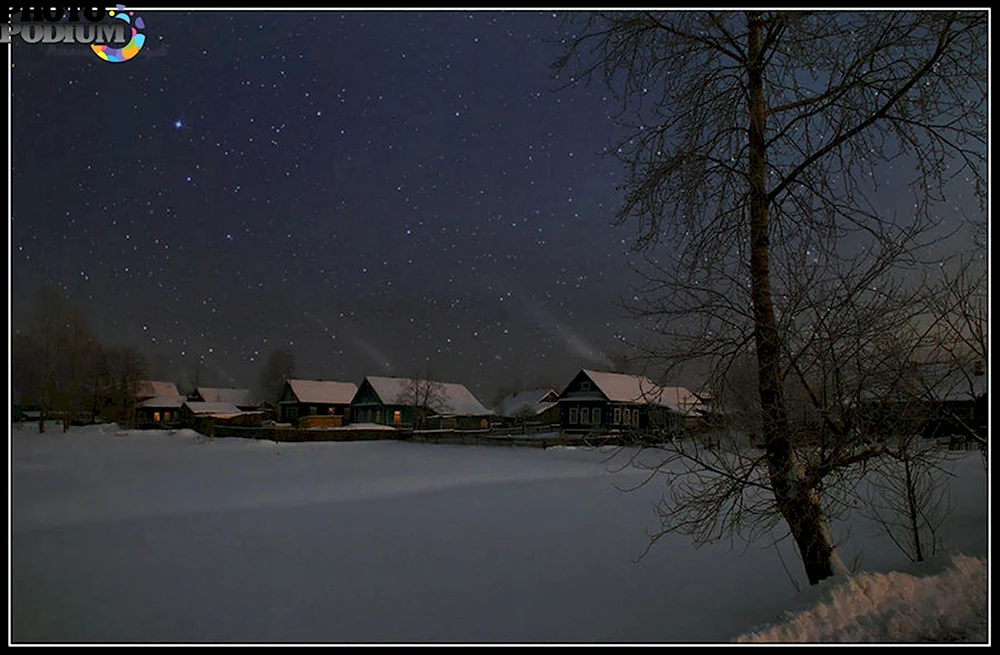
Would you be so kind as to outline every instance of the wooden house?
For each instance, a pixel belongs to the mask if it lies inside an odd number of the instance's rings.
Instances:
[[[581,369],[559,395],[560,425],[566,432],[600,432],[617,431],[652,432],[664,434],[677,433],[698,416],[700,404],[696,396],[684,387],[666,387],[658,385],[646,377]]]
[[[354,383],[334,381],[290,379],[286,383],[278,402],[279,410],[279,421],[283,423],[296,423],[300,418],[308,416],[341,416],[341,423],[345,423],[349,420],[352,401],[358,388]]]
[[[463,384],[393,377],[367,376],[359,387],[351,403],[353,423],[372,423],[399,427],[406,426],[463,429],[484,429],[490,426],[494,413],[484,407]]]
[[[223,388],[199,387],[189,396],[189,400],[197,402],[214,403],[228,403],[234,405],[244,411],[249,411],[258,409],[258,404],[254,401],[252,392],[248,389],[236,388]]]
[[[546,424],[559,423],[559,412],[558,393],[552,389],[534,389],[514,393],[505,397],[495,406],[493,411],[500,420],[507,424],[525,423]]]
[[[179,392],[175,384],[171,382],[143,380],[138,387],[136,395],[137,404],[135,409],[136,425],[146,428],[167,427],[174,427],[181,424],[182,419],[180,411],[185,399]]]

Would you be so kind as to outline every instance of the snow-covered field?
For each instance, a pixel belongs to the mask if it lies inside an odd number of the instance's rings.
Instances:
[[[793,553],[782,551],[794,583],[773,548],[729,549],[728,544],[694,549],[686,538],[673,535],[660,539],[646,557],[636,562],[657,524],[651,507],[661,493],[652,484],[627,493],[617,489],[639,481],[637,472],[613,473],[607,450],[455,446],[385,441],[277,444],[236,439],[207,440],[191,431],[119,433],[113,425],[37,433],[37,426],[11,426],[11,642],[328,643],[722,643],[768,641],[959,641],[987,643],[988,475],[978,452],[956,462],[947,544],[952,551],[914,568],[872,525],[856,520],[840,553],[846,563],[862,558],[859,574],[809,588]]]

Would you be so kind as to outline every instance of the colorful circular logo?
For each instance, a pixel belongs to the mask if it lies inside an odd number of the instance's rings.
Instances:
[[[120,48],[115,48],[108,45],[91,45],[92,50],[101,58],[112,63],[119,63],[134,58],[142,48],[146,39],[145,35],[136,30],[145,28],[143,17],[136,16],[133,23],[132,17],[135,13],[130,11],[126,13],[123,5],[117,5],[118,11],[110,10],[108,15],[132,25],[132,35],[130,41]]]

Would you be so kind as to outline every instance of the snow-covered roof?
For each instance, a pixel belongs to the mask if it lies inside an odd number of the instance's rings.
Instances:
[[[206,415],[220,417],[229,417],[242,414],[242,410],[230,403],[215,403],[205,402],[187,401],[183,404],[191,412],[198,415]]]
[[[138,398],[150,398],[158,396],[175,396],[179,397],[181,395],[178,391],[176,386],[173,382],[144,380],[140,382],[137,394]]]
[[[435,385],[430,395],[435,396],[438,401],[430,403],[432,409],[441,415],[490,415],[494,413],[482,405],[463,384],[432,381],[416,380],[408,378],[369,376],[364,379],[369,383],[384,405],[408,405],[413,403],[412,399],[407,401],[407,396],[412,395],[415,385]]]
[[[138,403],[137,407],[142,408],[180,408],[186,399],[180,396],[156,396]]]
[[[646,403],[665,407],[683,414],[687,414],[701,407],[699,399],[685,387],[675,387],[661,386],[644,376],[598,371],[583,369],[583,372],[610,401],[628,403]]]
[[[302,403],[333,404],[350,404],[357,391],[357,385],[350,382],[292,379],[287,381],[295,397]]]
[[[234,405],[252,405],[253,401],[250,389],[230,388],[220,388],[198,387],[195,393],[201,398],[203,402],[214,403],[230,403]]]
[[[898,378],[892,380],[892,387],[887,389],[884,385],[874,385],[861,391],[861,397],[866,400],[915,400],[919,399],[946,402],[970,401],[988,393],[989,381],[985,364],[981,371],[977,371],[975,364],[951,362],[921,362],[911,364],[909,368],[899,372]]]
[[[532,389],[511,394],[503,398],[493,409],[496,414],[508,417],[514,416],[526,408],[535,414],[552,406],[553,402],[543,402],[544,398],[551,394],[553,398],[557,395],[553,389]]]

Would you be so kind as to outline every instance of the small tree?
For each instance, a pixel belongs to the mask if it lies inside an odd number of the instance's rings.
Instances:
[[[877,524],[896,546],[913,562],[925,561],[926,557],[935,555],[943,544],[942,525],[952,510],[949,488],[949,478],[953,475],[943,465],[951,458],[948,451],[916,434],[905,435],[886,448],[884,456],[874,464],[859,505],[862,514]]]

